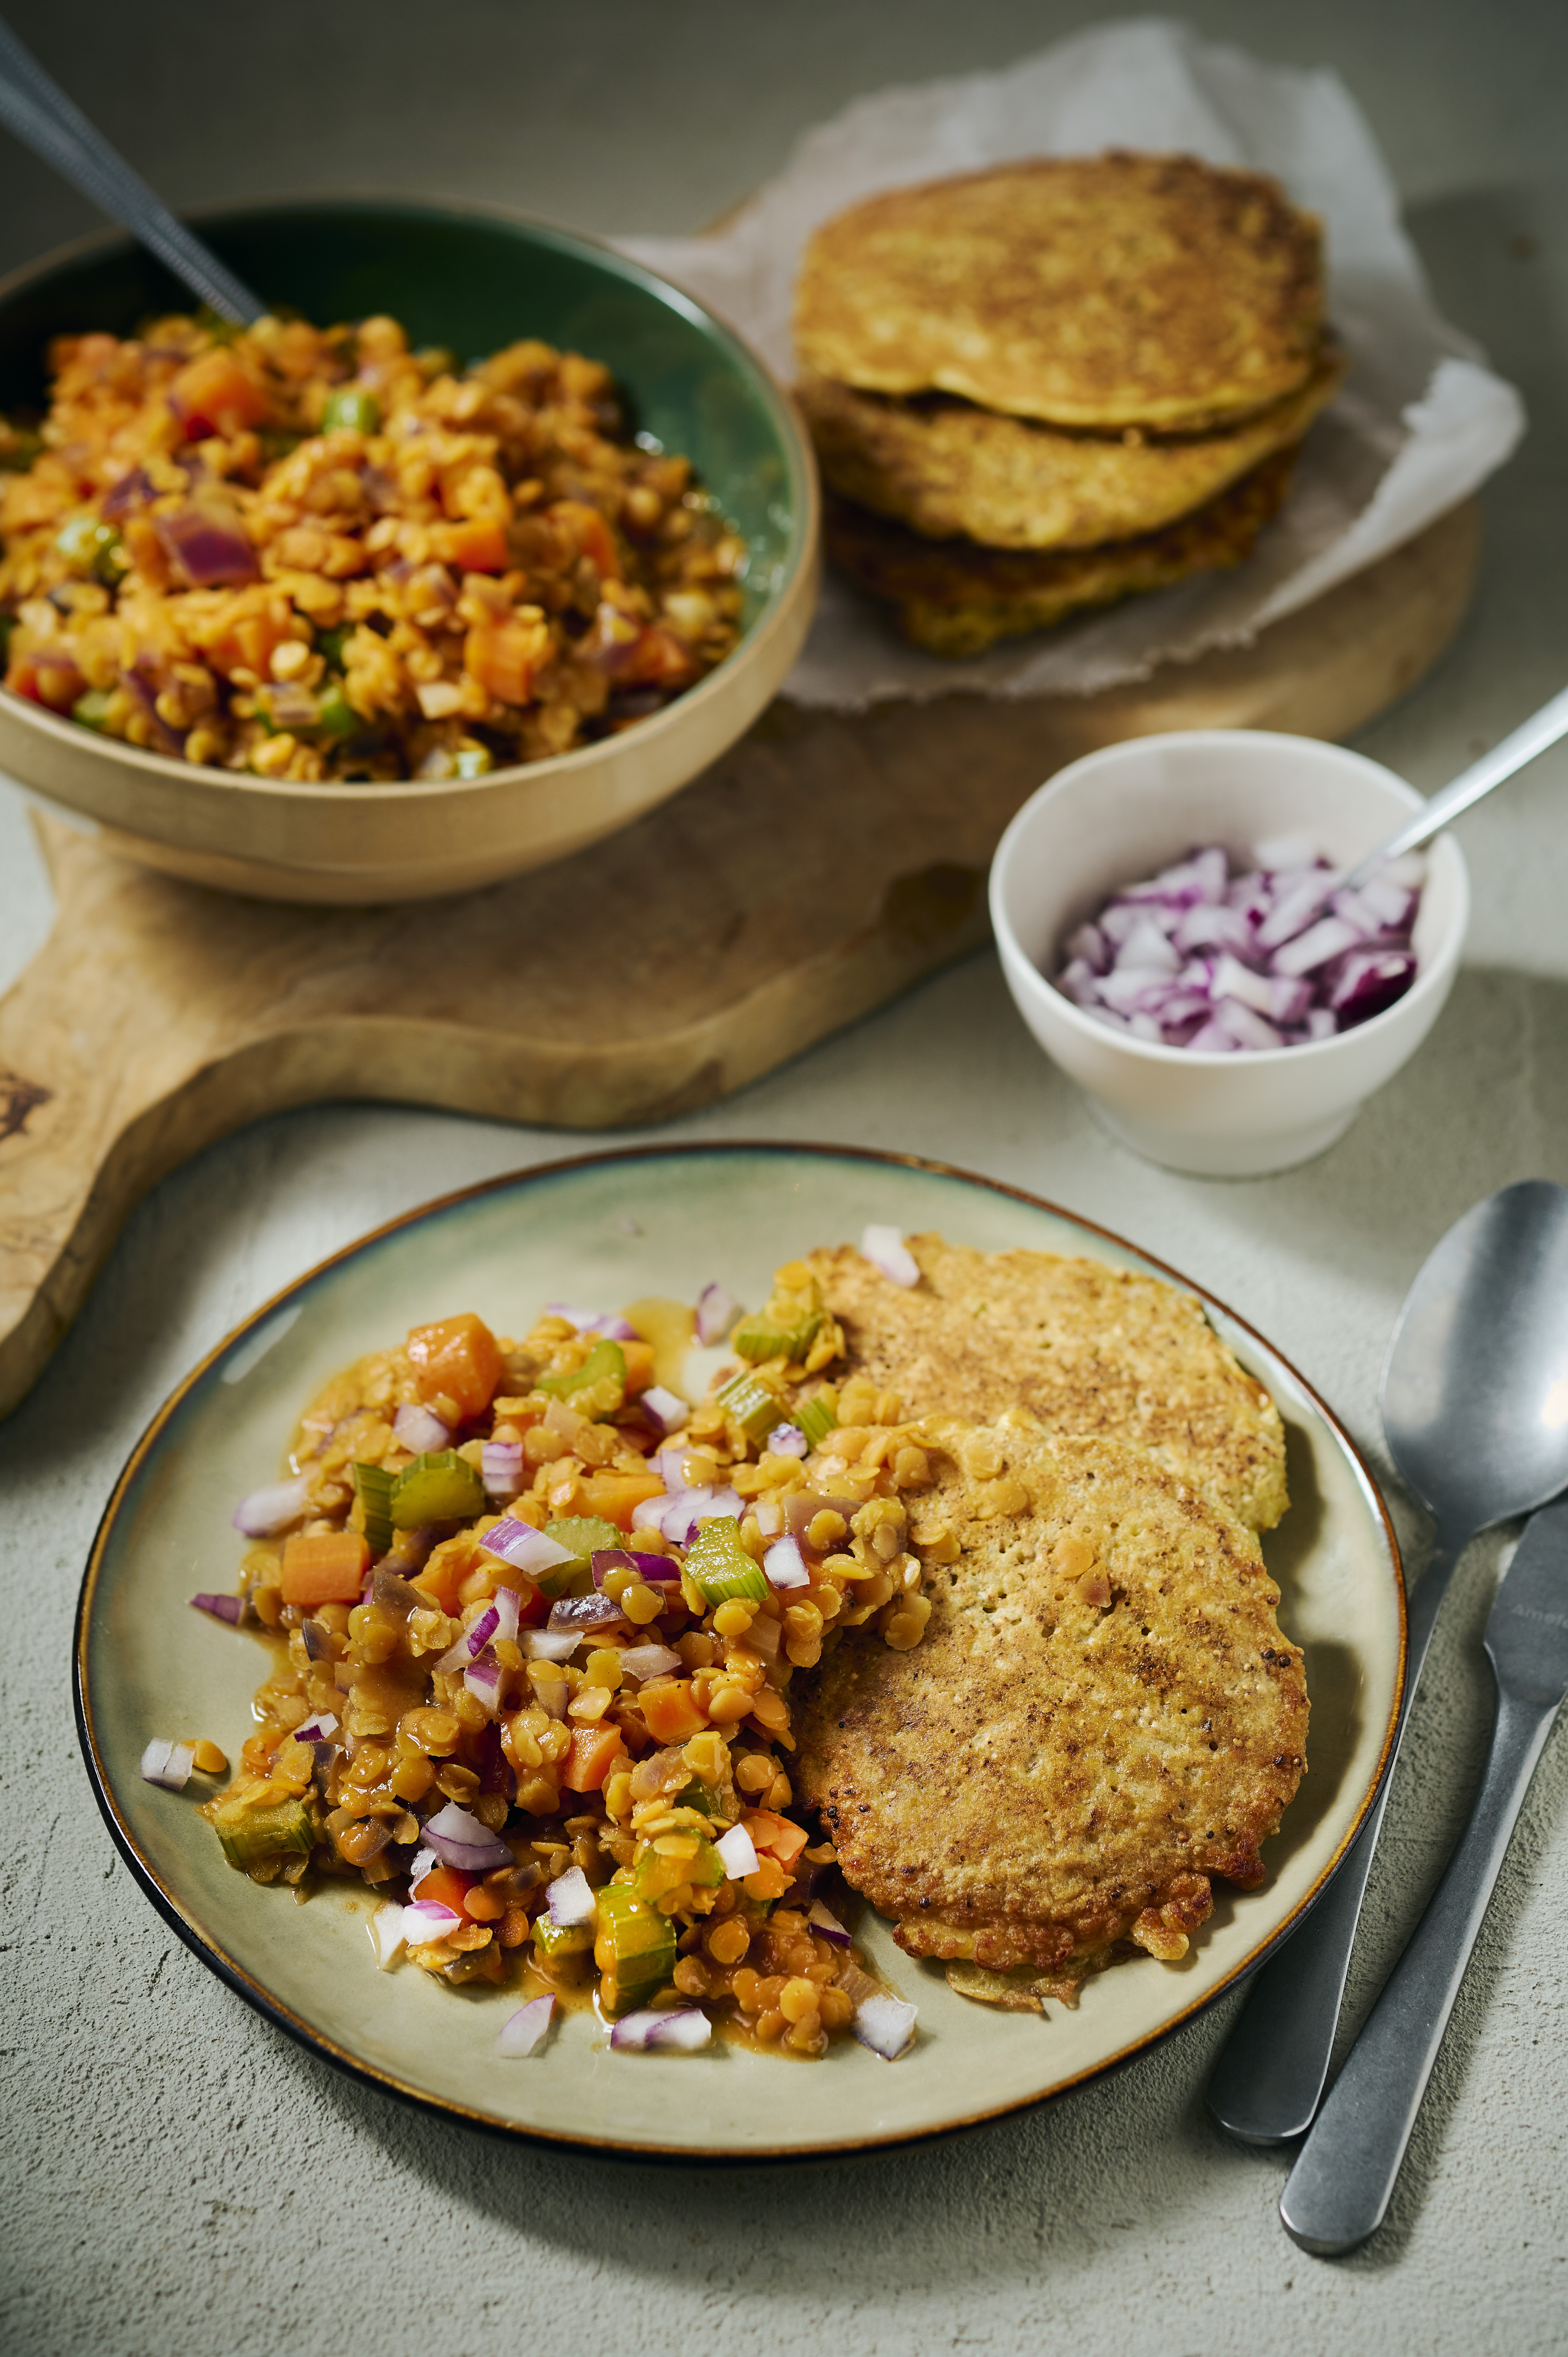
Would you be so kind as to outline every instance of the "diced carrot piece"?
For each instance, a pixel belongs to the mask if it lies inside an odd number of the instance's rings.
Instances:
[[[697,676],[699,666],[689,647],[674,633],[658,623],[646,628],[628,661],[618,669],[618,684],[637,683],[670,687],[686,686]]]
[[[581,1483],[588,1514],[601,1516],[626,1533],[631,1530],[631,1516],[637,1505],[662,1491],[663,1484],[657,1473],[600,1471],[584,1478]]]
[[[618,1761],[625,1757],[624,1745],[618,1727],[602,1725],[574,1729],[571,1738],[571,1749],[563,1768],[562,1781],[568,1790],[583,1792],[600,1790]]]
[[[542,624],[513,621],[502,623],[473,625],[465,635],[464,669],[491,695],[502,702],[523,706],[532,699],[534,676],[549,651],[548,629]]]
[[[650,1343],[639,1340],[619,1342],[627,1366],[626,1394],[628,1398],[637,1396],[653,1384],[655,1377],[654,1350]]]
[[[415,1578],[410,1584],[439,1609],[450,1617],[456,1617],[461,1608],[460,1587],[467,1575],[467,1567],[461,1559],[449,1555],[443,1558],[438,1549],[436,1554]]]
[[[310,1609],[330,1602],[358,1603],[370,1557],[369,1547],[361,1533],[347,1532],[292,1535],[285,1544],[280,1578],[283,1603]]]
[[[690,1680],[655,1680],[642,1687],[637,1703],[651,1737],[660,1744],[682,1741],[703,1729],[707,1721],[695,1705]]]
[[[760,1810],[746,1813],[742,1821],[758,1852],[767,1852],[786,1867],[792,1867],[808,1842],[809,1836],[806,1830],[771,1811]]]
[[[264,389],[251,378],[230,350],[220,346],[207,351],[180,370],[170,383],[169,397],[187,427],[188,438],[195,438],[204,431],[233,432],[236,428],[258,425],[271,417],[271,404]]]
[[[411,1330],[406,1346],[421,1396],[428,1402],[443,1396],[454,1402],[466,1420],[479,1416],[490,1404],[502,1372],[501,1357],[493,1334],[477,1315],[467,1313]]]
[[[495,575],[506,572],[511,559],[504,524],[493,518],[472,518],[434,526],[430,532],[431,553],[439,560],[462,571]]]
[[[554,502],[547,511],[550,521],[564,531],[581,554],[589,556],[602,578],[620,579],[623,566],[608,522],[598,511],[584,501],[566,500]]]
[[[464,1900],[478,1878],[439,1864],[423,1878],[413,1895],[417,1901],[446,1906],[461,1916],[465,1913]]]

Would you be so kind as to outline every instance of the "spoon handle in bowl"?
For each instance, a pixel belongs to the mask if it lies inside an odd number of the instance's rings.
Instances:
[[[1471,1532],[1440,1530],[1434,1551],[1409,1604],[1404,1697],[1379,1798],[1326,1892],[1304,1922],[1257,1975],[1241,2015],[1218,2061],[1206,2097],[1210,2115],[1228,2134],[1248,2143],[1278,2143],[1304,2135],[1311,2125],[1325,2087],[1363,1899],[1388,1802],[1401,1742],[1443,1597]]]
[[[264,306],[170,210],[53,81],[4,20],[0,18],[0,121],[101,209],[124,224],[187,285],[220,316],[246,326],[263,315]]]

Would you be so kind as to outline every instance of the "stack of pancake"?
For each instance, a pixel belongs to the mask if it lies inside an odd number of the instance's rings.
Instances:
[[[935,653],[961,657],[1079,611],[1243,560],[1283,498],[1299,439],[1336,391],[1344,365],[1325,327],[1320,228],[1266,178],[1184,157],[1111,153],[1096,157],[1035,160],[881,194],[829,221],[810,241],[798,281],[793,330],[802,373],[798,386],[829,488],[828,551],[852,582],[894,605],[904,635]]]

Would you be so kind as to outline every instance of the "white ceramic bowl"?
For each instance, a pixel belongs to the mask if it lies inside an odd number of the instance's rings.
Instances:
[[[1092,1017],[1047,982],[1067,935],[1117,889],[1211,842],[1244,857],[1253,843],[1286,834],[1309,835],[1336,866],[1349,866],[1390,834],[1423,798],[1391,771],[1359,754],[1314,739],[1261,731],[1208,730],[1137,737],[1093,752],[1061,771],[1025,803],[1002,838],[991,870],[990,908],[1005,975],[1015,1001],[1039,1044],[1087,1092],[1099,1117],[1116,1136],[1163,1166],[1206,1175],[1245,1176],[1284,1168],[1316,1156],[1341,1135],[1363,1102],[1393,1075],[1421,1045],[1444,1005],[1457,969],[1468,920],[1468,877],[1457,844],[1444,834],[1428,848],[1429,870],[1413,936],[1418,973],[1407,994],[1381,1014],[1331,1039],[1274,1050],[1215,1055],[1141,1041]]]

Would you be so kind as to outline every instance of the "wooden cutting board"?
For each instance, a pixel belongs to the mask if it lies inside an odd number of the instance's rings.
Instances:
[[[78,1308],[131,1206],[163,1174],[225,1133],[275,1110],[336,1096],[397,1100],[574,1130],[660,1123],[740,1087],[985,940],[984,872],[1004,823],[1041,780],[1083,752],[1129,736],[1197,726],[1260,726],[1339,738],[1406,691],[1446,645],[1464,611],[1477,561],[1478,511],[1467,502],[1396,554],[1241,649],[1162,669],[1142,684],[1090,697],[1007,701],[962,695],[843,716],[777,703],[733,751],[681,794],[627,831],[565,862],[455,899],[338,910],[241,900],[137,868],[56,818],[38,821],[60,903],[51,940],[0,1006],[0,1415],[25,1394]]]

